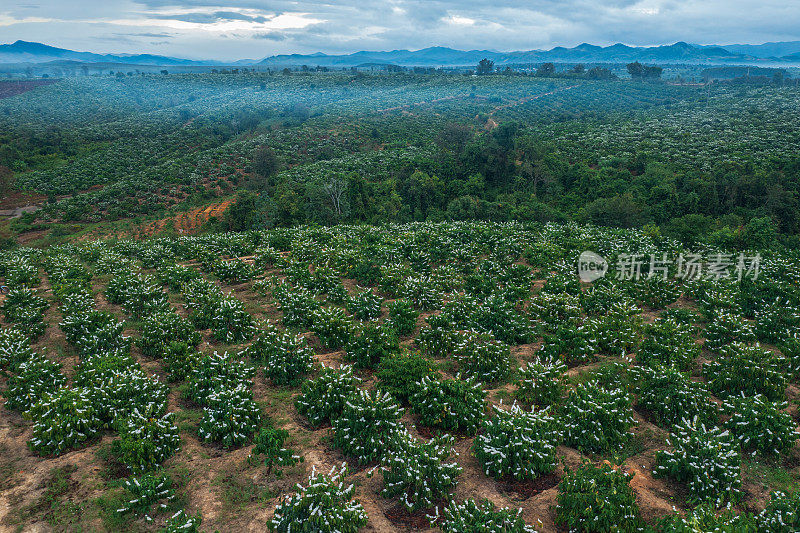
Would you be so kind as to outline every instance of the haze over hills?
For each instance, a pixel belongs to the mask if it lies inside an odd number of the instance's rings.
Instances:
[[[229,65],[280,67],[295,65],[345,67],[369,64],[430,67],[474,65],[483,58],[491,59],[498,65],[527,64],[549,61],[562,62],[610,63],[636,61],[646,62],[713,63],[745,63],[768,60],[790,62],[800,62],[800,42],[766,43],[762,45],[692,45],[681,41],[671,45],[639,47],[616,44],[604,47],[584,43],[572,48],[556,47],[549,50],[538,50],[503,52],[484,50],[461,51],[445,47],[430,47],[419,50],[365,51],[336,55],[322,53],[277,55],[261,59],[244,59],[232,62],[194,60],[147,54],[104,54],[74,51],[39,43],[18,40],[12,44],[0,45],[0,63],[43,63],[52,62],[113,63],[135,65],[180,65],[184,66]]]

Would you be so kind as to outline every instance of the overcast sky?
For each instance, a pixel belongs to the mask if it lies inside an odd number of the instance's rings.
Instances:
[[[577,45],[583,42],[604,45],[620,42],[632,45],[670,44],[679,41],[706,44],[761,43],[769,41],[800,40],[800,0],[534,0],[530,1],[370,0],[269,1],[249,0],[138,0],[0,0],[0,43],[23,39],[81,51],[124,53],[151,53],[192,58],[222,59],[260,58],[274,54],[322,52],[339,53],[366,50],[416,49],[439,45],[462,49],[525,50]]]

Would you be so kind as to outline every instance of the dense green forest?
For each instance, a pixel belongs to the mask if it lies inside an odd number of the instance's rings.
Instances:
[[[139,222],[222,197],[238,196],[233,206],[214,227],[235,230],[316,224],[465,220],[574,221],[621,227],[644,227],[682,241],[709,240],[732,248],[771,242],[777,233],[791,243],[800,228],[798,197],[800,170],[797,86],[732,84],[680,85],[658,82],[515,76],[475,76],[407,73],[295,72],[289,74],[243,73],[68,78],[0,101],[0,166],[10,169],[16,188],[45,196],[44,210],[16,222],[6,235],[61,225],[61,232],[122,218]]]

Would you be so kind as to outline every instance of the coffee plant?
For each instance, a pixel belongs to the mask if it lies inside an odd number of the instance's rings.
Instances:
[[[728,429],[743,451],[749,452],[753,455],[759,454],[779,456],[794,445],[800,436],[795,430],[796,425],[791,415],[783,411],[788,406],[788,402],[771,402],[761,395],[749,397],[743,395],[728,398],[723,406],[723,410],[729,417],[724,427]]]
[[[784,396],[787,383],[787,377],[784,370],[785,362],[781,356],[763,348],[758,345],[747,345],[740,343],[734,343],[726,346],[722,349],[719,358],[703,365],[703,373],[710,390],[723,399],[733,395],[745,394],[750,396],[760,394],[772,401],[781,400]]]
[[[711,322],[707,325],[705,333],[706,338],[704,347],[712,351],[718,352],[725,346],[732,343],[750,343],[755,342],[757,338],[750,323],[742,316],[723,311],[718,311],[713,314]]]
[[[353,376],[353,366],[342,366],[339,370],[322,366],[322,371],[318,377],[304,382],[301,389],[301,393],[295,402],[296,407],[300,413],[307,418],[312,427],[316,427],[327,421],[332,421],[342,413],[347,399],[355,395],[361,382],[360,378]]]
[[[673,318],[662,318],[646,326],[644,339],[636,354],[636,361],[644,365],[655,363],[665,365],[673,365],[683,370],[689,370],[700,353],[700,346],[695,342],[692,327]]]
[[[337,307],[325,307],[313,312],[311,329],[325,347],[335,350],[342,348],[350,342],[355,333],[355,325],[342,309]]]
[[[225,386],[220,387],[210,393],[206,399],[202,418],[200,422],[198,433],[203,440],[219,442],[226,447],[232,447],[245,444],[255,432],[260,420],[261,411],[253,399],[251,391],[245,386],[241,384],[232,388]]]
[[[454,453],[453,448],[454,439],[448,435],[436,437],[427,442],[419,440],[404,430],[396,433],[388,450],[382,457],[380,467],[383,477],[384,488],[381,493],[385,497],[399,495],[401,504],[410,512],[432,507],[439,499],[446,498],[457,483],[457,479],[463,469],[457,462],[447,462]]]
[[[585,463],[574,470],[567,470],[564,477],[559,484],[556,511],[556,523],[569,530],[577,532],[636,531],[642,528],[634,491],[630,487],[631,474],[613,468],[607,464],[596,466],[590,463]]]
[[[254,342],[238,355],[248,357],[260,366],[264,366],[265,374],[275,385],[284,386],[296,386],[302,381],[303,377],[311,371],[314,359],[314,352],[301,335],[293,335],[278,329],[274,326],[268,325],[264,330],[258,333]]]
[[[391,440],[400,427],[398,420],[403,412],[388,393],[378,391],[372,392],[361,390],[345,401],[341,414],[332,420],[333,444],[340,449],[347,455],[352,456],[361,464],[380,460],[388,448]]]
[[[731,433],[718,427],[707,427],[696,418],[689,420],[685,420],[674,427],[667,441],[668,446],[672,447],[671,451],[661,450],[656,453],[656,466],[653,474],[657,477],[668,477],[685,484],[689,493],[690,502],[699,503],[706,502],[721,506],[725,501],[738,499],[741,476],[740,468],[741,460],[738,450],[738,443]]]
[[[359,293],[352,297],[348,303],[348,309],[356,319],[363,320],[369,320],[381,317],[383,300],[371,291],[367,290]]]
[[[5,408],[25,412],[38,402],[45,393],[52,393],[66,385],[66,378],[61,372],[62,364],[52,361],[43,355],[36,354],[19,365],[17,374],[10,376],[7,382],[8,389],[3,393],[6,399]]]
[[[526,411],[515,404],[506,410],[495,406],[493,415],[485,421],[473,444],[474,452],[486,475],[501,478],[508,476],[518,480],[533,479],[541,475],[552,472],[557,465],[556,448],[559,444],[562,436],[559,426],[547,410],[537,411]]]
[[[800,492],[794,492],[774,491],[771,495],[764,510],[755,517],[759,532],[790,533],[800,530]]]
[[[240,386],[250,387],[255,370],[245,362],[239,359],[232,353],[219,354],[215,352],[203,356],[189,375],[188,386],[186,393],[189,398],[201,405],[206,405],[208,397],[216,390],[224,388],[229,389],[235,389]]]
[[[665,427],[671,427],[686,418],[698,417],[702,422],[711,424],[715,423],[718,415],[718,411],[705,384],[693,381],[688,374],[683,373],[675,367],[666,367],[656,365],[649,367],[641,367],[634,370],[637,383],[636,390],[638,397],[636,406],[650,415],[655,423]]]
[[[304,460],[302,456],[298,456],[291,450],[284,447],[285,440],[289,437],[289,433],[285,430],[272,427],[262,427],[256,435],[254,439],[254,446],[249,457],[264,456],[264,463],[267,468],[267,476],[274,470],[276,477],[282,476],[282,471],[274,467],[281,467],[292,466]]]
[[[396,300],[388,304],[388,309],[389,315],[385,325],[396,333],[398,337],[411,334],[416,328],[416,322],[420,314],[412,307],[411,303],[405,300]]]
[[[129,417],[119,424],[119,440],[114,441],[113,448],[115,454],[119,461],[124,464],[136,474],[142,473],[157,469],[163,462],[177,452],[180,444],[180,439],[178,429],[174,422],[174,416],[171,412],[164,415],[146,411],[140,412],[138,408],[134,408]]]
[[[191,347],[197,346],[201,342],[201,337],[194,329],[191,323],[176,313],[171,311],[153,313],[143,320],[141,328],[142,334],[137,343],[143,355],[152,358],[160,358],[164,356],[165,349],[171,342],[181,342]]]
[[[435,515],[429,517],[445,533],[485,532],[490,533],[537,533],[534,528],[526,524],[522,518],[522,508],[515,512],[507,508],[496,508],[494,504],[487,499],[478,504],[472,499],[468,499],[459,504],[453,501],[443,509],[440,516],[438,508],[435,509]]]
[[[489,333],[480,334],[472,332],[466,332],[459,336],[453,348],[453,358],[459,362],[462,372],[478,380],[489,383],[494,383],[503,381],[509,376],[512,359],[508,345],[496,339]]]
[[[410,398],[412,410],[420,416],[420,423],[426,426],[438,428],[447,431],[454,431],[469,434],[474,434],[480,425],[486,408],[485,394],[480,384],[474,378],[462,380],[459,375],[454,379],[446,379],[440,380],[432,376],[425,376],[419,384],[418,389]]]
[[[122,515],[130,513],[139,516],[143,516],[147,522],[151,522],[154,515],[166,511],[175,498],[175,494],[171,479],[163,474],[150,473],[137,477],[132,477],[124,482],[124,487],[130,495],[121,507],[116,512]]]
[[[101,429],[104,424],[93,405],[90,391],[79,388],[75,389],[61,388],[52,392],[45,392],[37,403],[26,412],[26,417],[33,421],[32,437],[28,442],[30,449],[42,455],[59,455],[93,438]]]
[[[559,360],[545,360],[537,359],[518,370],[519,380],[516,395],[521,401],[540,407],[548,407],[558,405],[566,391],[566,381],[565,374],[568,368]]]
[[[568,396],[564,405],[561,420],[563,425],[566,444],[583,452],[604,453],[616,451],[632,437],[629,430],[635,423],[631,407],[631,400],[627,392],[620,389],[606,389],[596,382],[589,382],[577,386]]]
[[[297,484],[297,492],[293,495],[283,498],[276,508],[273,517],[267,524],[268,530],[280,533],[298,532],[303,533],[355,533],[367,524],[368,517],[362,505],[354,498],[355,484],[345,484],[346,466],[339,469],[333,468],[327,475],[319,473],[314,469],[306,485]]]
[[[419,384],[426,376],[432,376],[436,374],[437,364],[423,356],[418,354],[399,353],[383,357],[374,376],[378,379],[378,388],[389,393],[403,406],[409,405],[410,397],[418,390]]]

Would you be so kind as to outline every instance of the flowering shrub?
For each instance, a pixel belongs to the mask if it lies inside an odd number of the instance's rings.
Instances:
[[[221,298],[216,306],[212,309],[209,324],[213,336],[217,341],[229,343],[236,343],[248,340],[255,334],[256,330],[252,317],[245,311],[242,302],[229,295],[226,295]]]
[[[439,528],[445,533],[460,533],[478,531],[489,533],[537,533],[534,528],[525,524],[521,516],[522,508],[515,512],[507,508],[496,509],[492,502],[485,500],[479,505],[471,498],[459,504],[452,500],[444,509],[440,517],[436,508],[436,515],[430,517],[433,522],[438,522]]]
[[[19,288],[14,288],[9,291],[0,307],[6,320],[11,323],[16,323],[21,325],[31,338],[35,338],[41,335],[44,331],[44,324],[42,324],[44,316],[44,311],[49,307],[49,303],[43,298],[36,295],[34,290],[23,287]]]
[[[188,397],[200,405],[205,405],[208,397],[214,391],[221,388],[234,389],[240,386],[251,386],[250,381],[256,371],[245,362],[238,359],[231,353],[219,354],[215,352],[211,354],[204,355],[189,376],[189,386],[186,392]]]
[[[91,355],[116,351],[128,352],[130,347],[131,339],[122,335],[124,328],[124,323],[118,322],[110,312],[92,310],[80,312],[65,316],[59,325],[65,335],[67,342],[74,345],[82,357]]]
[[[607,390],[594,381],[577,386],[568,396],[563,409],[562,421],[565,431],[565,438],[567,445],[572,446],[583,452],[591,452],[598,453],[615,451],[631,437],[629,430],[634,423],[630,397],[626,392],[620,389]]]
[[[510,373],[511,357],[509,345],[497,340],[490,334],[479,334],[472,332],[465,332],[459,336],[453,350],[453,358],[460,363],[461,371],[484,382],[499,382],[507,378]]]
[[[641,367],[633,370],[637,379],[638,407],[646,410],[652,417],[654,422],[660,425],[669,427],[686,418],[698,417],[701,421],[711,423],[715,422],[718,415],[716,405],[711,399],[711,395],[705,385],[691,380],[689,375],[681,372],[676,367],[664,367],[655,365],[650,367]]]
[[[704,347],[712,351],[719,351],[726,345],[733,343],[751,343],[756,341],[756,337],[752,327],[741,315],[737,315],[726,311],[716,311],[713,315],[712,321],[707,325],[705,335],[706,339]]]
[[[164,370],[167,374],[168,380],[174,382],[181,381],[187,378],[198,364],[203,356],[193,347],[188,346],[185,342],[170,342],[163,348],[163,357],[162,361]]]
[[[20,364],[32,358],[34,353],[30,346],[30,339],[17,327],[12,328],[0,328],[0,371],[10,370],[17,371]]]
[[[272,292],[279,310],[283,313],[282,321],[285,326],[289,327],[308,328],[312,325],[314,313],[320,309],[320,304],[315,298],[313,293],[305,288],[292,289],[290,285],[284,283],[276,287]]]
[[[285,448],[284,445],[285,440],[289,437],[289,433],[285,430],[279,429],[272,427],[262,427],[254,439],[255,446],[252,449],[250,457],[263,455],[265,464],[267,468],[267,476],[271,473],[274,467],[278,467],[291,466],[303,461],[303,457],[295,455],[293,451]],[[276,477],[282,476],[282,471],[276,468],[275,471]]]
[[[420,314],[412,308],[411,303],[405,300],[396,300],[388,304],[389,316],[386,322],[386,326],[394,331],[399,336],[410,335],[416,328],[416,322]]]
[[[334,468],[327,475],[318,473],[313,469],[306,486],[298,484],[296,493],[288,497],[284,496],[276,508],[273,517],[267,524],[268,530],[280,533],[290,533],[297,530],[298,524],[302,524],[305,531],[312,531],[322,533],[354,533],[367,524],[368,518],[364,509],[358,501],[353,499],[355,484],[346,485],[343,479],[346,473],[346,465],[338,470]]]
[[[592,362],[596,359],[599,348],[597,333],[592,322],[579,326],[574,325],[558,326],[553,334],[545,333],[541,347],[536,356],[541,360],[558,361],[572,367]]]
[[[133,472],[138,474],[156,469],[167,459],[178,451],[180,443],[179,431],[174,422],[174,413],[168,413],[162,416],[158,412],[144,411],[134,408],[129,417],[119,424],[120,439],[114,442],[114,452],[120,462],[128,466]]]
[[[756,516],[756,521],[759,531],[774,533],[791,533],[800,530],[800,492],[788,493],[781,491],[776,491],[771,494],[770,499],[763,511]]]
[[[246,262],[238,258],[229,260],[220,260],[214,261],[211,267],[212,272],[221,280],[230,283],[240,283],[248,281],[252,279],[259,274],[258,269]]]
[[[731,433],[740,446],[742,450],[750,452],[754,455],[759,454],[779,456],[783,452],[791,448],[800,436],[795,430],[795,424],[790,414],[782,411],[788,406],[788,402],[770,402],[761,395],[749,397],[744,395],[729,398],[723,406],[723,411],[731,417],[723,424]]]
[[[439,498],[447,497],[457,483],[457,479],[463,469],[455,462],[447,462],[453,454],[454,439],[448,435],[436,437],[427,442],[420,441],[404,430],[395,435],[390,447],[381,460],[384,486],[382,493],[385,497],[399,495],[401,503],[410,512],[432,507]]]
[[[253,399],[251,390],[241,383],[234,387],[222,386],[210,393],[206,399],[203,416],[200,422],[198,433],[203,440],[220,442],[225,448],[245,444],[255,432],[260,419],[260,409]]]
[[[358,333],[352,337],[346,347],[346,357],[360,368],[375,368],[382,359],[398,352],[400,348],[398,338],[393,331],[382,325],[375,323],[371,323],[358,329]]]
[[[708,428],[696,418],[676,425],[667,441],[668,446],[673,447],[673,451],[658,451],[656,455],[656,467],[653,474],[658,477],[666,476],[686,484],[692,502],[708,502],[720,506],[727,500],[736,499],[741,482],[740,459],[737,443],[730,432],[714,427]]]
[[[402,405],[408,405],[410,397],[418,389],[419,383],[424,377],[434,375],[436,366],[432,361],[418,354],[397,353],[382,358],[375,375],[378,380],[378,388],[389,393]]]
[[[122,272],[112,278],[105,291],[106,296],[111,303],[120,304],[133,317],[140,318],[156,312],[163,312],[169,310],[170,306],[167,296],[152,277],[130,272]]]
[[[325,347],[332,349],[338,349],[344,347],[353,337],[355,330],[354,324],[341,308],[335,307],[326,307],[318,310],[312,313],[312,324],[311,328]]]
[[[768,399],[773,401],[783,399],[788,377],[784,371],[785,363],[782,357],[757,345],[751,346],[739,343],[735,343],[725,346],[719,358],[703,365],[703,374],[711,391],[722,398],[743,393],[750,396],[758,394],[762,394]]]
[[[519,382],[516,395],[519,399],[534,406],[547,407],[559,404],[566,390],[566,383],[565,374],[568,368],[558,360],[544,360],[538,359],[520,368],[518,372],[519,376]]]
[[[442,294],[436,286],[435,282],[430,277],[422,275],[405,278],[402,282],[401,288],[398,295],[402,296],[413,304],[417,308],[423,310],[432,310],[440,307],[443,298]]]
[[[352,366],[343,366],[338,370],[324,366],[318,378],[304,382],[301,389],[301,393],[295,403],[298,411],[308,419],[310,424],[315,427],[326,421],[330,421],[339,416],[344,408],[346,400],[355,394],[361,381],[358,377],[353,375]]]
[[[103,423],[92,404],[90,392],[81,388],[73,389],[61,388],[52,392],[45,392],[37,403],[26,413],[26,417],[33,421],[33,434],[27,445],[34,451],[43,455],[59,455],[94,437],[102,427]]]
[[[760,341],[776,344],[784,342],[790,338],[800,327],[800,310],[789,301],[776,300],[776,301],[755,311],[755,334]]]
[[[546,329],[552,329],[562,325],[572,324],[577,325],[582,313],[580,299],[576,296],[565,293],[556,294],[546,293],[541,293],[532,298],[529,308],[530,315],[535,319]]]
[[[201,340],[201,336],[194,329],[191,323],[173,311],[166,311],[152,314],[146,317],[143,321],[141,329],[141,337],[137,342],[144,356],[155,358],[163,357],[166,347],[172,342],[182,342],[191,347],[197,346]]]
[[[265,374],[275,385],[297,385],[306,373],[311,371],[314,359],[314,352],[302,336],[290,334],[279,330],[274,326],[268,325],[263,331],[258,334],[255,341],[247,348],[238,355],[243,356],[248,356],[258,364],[265,366]]]
[[[18,368],[18,373],[9,377],[7,390],[3,393],[6,398],[5,408],[9,409],[18,410],[23,412],[27,411],[40,400],[45,393],[52,393],[66,384],[66,378],[61,372],[62,365],[53,361],[42,355],[36,354],[29,359],[21,363]]]
[[[556,511],[556,523],[571,531],[592,532],[621,531],[635,531],[640,528],[641,522],[634,492],[629,485],[632,475],[613,468],[607,464],[596,466],[588,462],[573,470],[567,470],[564,477],[559,484]]]
[[[170,478],[165,475],[145,474],[140,477],[133,477],[125,481],[124,486],[130,496],[121,508],[117,509],[118,514],[132,513],[138,516],[144,516],[147,522],[152,521],[154,515],[167,509],[169,504],[175,499],[175,495]]]
[[[597,321],[596,333],[600,350],[605,353],[616,356],[624,356],[634,351],[640,340],[642,329],[642,318],[639,310],[635,305],[614,304],[606,316]]]
[[[454,379],[439,380],[431,376],[425,376],[419,384],[417,392],[410,397],[410,401],[413,411],[420,415],[420,422],[424,425],[430,427],[436,427],[446,431],[458,431],[474,435],[482,421],[486,406],[485,395],[481,386],[474,378],[463,380],[458,376]]]
[[[380,460],[386,450],[392,437],[400,428],[398,421],[402,412],[388,393],[359,390],[356,394],[347,399],[340,415],[332,421],[334,446],[339,447],[345,454],[355,457],[360,464]]]
[[[348,309],[356,319],[363,320],[368,320],[380,317],[382,310],[382,306],[383,300],[371,291],[367,290],[359,293],[352,297],[348,303]]]
[[[645,327],[645,337],[636,354],[637,361],[644,365],[655,363],[666,365],[674,365],[683,370],[687,370],[691,368],[695,360],[700,354],[700,346],[694,341],[692,327],[671,318],[661,318]]]
[[[560,442],[562,436],[559,426],[547,410],[539,411],[525,411],[515,404],[507,410],[495,407],[493,416],[485,421],[480,432],[474,442],[475,455],[483,467],[485,473],[499,479],[505,476],[511,476],[518,480],[531,479],[553,471],[557,464],[556,447]]]
[[[645,278],[636,283],[630,285],[632,296],[638,301],[652,308],[661,308],[673,303],[678,300],[682,292],[678,283],[670,279],[665,279],[657,275],[653,275]]]
[[[159,269],[156,275],[160,283],[167,286],[172,291],[180,291],[185,283],[202,277],[202,275],[197,269],[179,264],[171,264]]]

